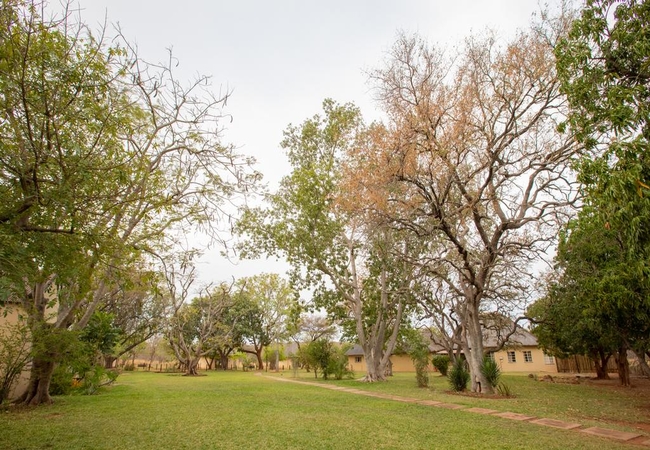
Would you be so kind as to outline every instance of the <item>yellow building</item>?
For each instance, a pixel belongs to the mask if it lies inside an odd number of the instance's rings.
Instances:
[[[12,352],[12,360],[23,357],[28,357],[31,345],[29,335],[16,332],[19,327],[25,327],[24,315],[20,306],[15,303],[8,303],[4,308],[0,308],[0,333],[2,337],[0,352],[5,359],[7,357],[4,345],[5,339],[10,339],[18,348]],[[7,399],[13,400],[22,394],[28,386],[30,374],[30,368],[28,363],[12,385]],[[2,366],[2,371],[6,370],[5,364],[13,364],[7,360],[1,362]]]
[[[484,330],[484,347],[486,354],[497,362],[502,372],[537,373],[558,373],[556,361],[553,356],[546,355],[538,345],[537,340],[530,332],[518,327],[515,333],[510,336],[506,345],[500,351],[494,351],[498,346],[498,336],[490,330]],[[362,373],[366,371],[366,365],[363,351],[360,345],[356,345],[346,353],[350,368],[356,373]],[[390,357],[393,372],[414,372],[415,368],[410,357],[405,354],[395,354]],[[436,354],[447,354],[447,350],[432,342],[429,346],[432,357]],[[433,367],[430,363],[429,370],[434,371]]]

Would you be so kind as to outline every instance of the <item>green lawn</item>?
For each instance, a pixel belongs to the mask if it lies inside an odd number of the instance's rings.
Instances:
[[[557,430],[488,416],[373,398],[297,384],[280,382],[249,372],[211,373],[207,376],[190,378],[176,375],[145,373],[124,373],[118,380],[118,384],[94,396],[57,397],[54,406],[0,413],[0,449],[204,449],[227,448],[297,449],[424,449],[447,448],[470,449],[603,449],[629,448],[631,446],[570,431]],[[336,382],[366,389],[394,390],[403,395],[423,397],[447,394],[408,387],[409,375],[401,375],[387,383],[367,385],[352,381]],[[521,396],[515,400],[493,400],[504,405],[498,409],[519,411],[525,402]],[[474,399],[450,395],[455,403],[474,404]]]
[[[642,379],[634,380],[638,387],[628,388],[619,387],[615,380],[607,382],[583,382],[579,384],[553,383],[538,381],[521,374],[504,374],[501,379],[512,388],[514,398],[479,398],[451,393],[447,379],[437,374],[430,375],[430,388],[426,389],[417,388],[414,373],[397,373],[386,383],[360,383],[355,380],[333,381],[314,380],[313,374],[303,372],[298,375],[301,381],[312,381],[427,400],[433,400],[473,407],[478,407],[513,412],[540,417],[545,417],[580,423],[587,426],[597,426],[629,431],[640,431],[635,425],[650,423],[650,382]],[[280,376],[294,377],[293,373],[286,372]],[[281,375],[269,373],[274,376]]]

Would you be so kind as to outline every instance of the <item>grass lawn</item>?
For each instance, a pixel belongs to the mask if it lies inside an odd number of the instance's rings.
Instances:
[[[249,372],[212,372],[203,377],[184,377],[176,375],[148,373],[126,373],[120,376],[117,385],[104,390],[99,395],[56,397],[54,405],[16,411],[0,412],[0,449],[201,449],[234,448],[291,449],[430,449],[443,448],[474,449],[629,449],[630,445],[584,435],[577,432],[559,430],[482,415],[373,398],[297,384],[280,382]],[[352,381],[335,382],[365,389],[390,390],[405,396],[447,395],[435,389],[430,391],[407,387],[413,374],[399,376],[387,383],[367,385]],[[454,403],[467,404],[485,400],[451,396]],[[519,409],[524,407],[523,389],[513,386],[516,393],[521,393]],[[504,410],[517,411],[517,403],[508,403]],[[504,403],[513,400],[493,400]]]
[[[522,374],[503,374],[502,379],[512,390],[514,398],[481,398],[451,393],[448,381],[437,373],[430,375],[430,387],[427,389],[417,388],[414,373],[397,373],[386,383],[361,383],[355,380],[332,381],[315,380],[312,374],[302,372],[297,375],[303,381],[315,381],[347,387],[427,400],[433,400],[473,407],[478,407],[519,413],[539,417],[544,417],[579,423],[588,426],[596,426],[643,433],[650,436],[650,381],[645,379],[635,379],[632,388],[620,387],[617,379],[606,381],[584,380],[579,384],[553,383],[534,380]],[[293,373],[287,372],[281,376],[294,377]]]

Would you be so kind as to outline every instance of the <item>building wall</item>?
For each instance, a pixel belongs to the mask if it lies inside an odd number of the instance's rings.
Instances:
[[[504,349],[498,352],[494,353],[494,357],[502,372],[518,372],[537,373],[542,372],[553,373],[557,373],[557,367],[554,356],[546,358],[542,350],[536,347],[516,347],[518,348]],[[509,360],[508,356],[508,352],[514,352],[515,361]],[[533,361],[526,361],[525,352],[528,352]]]
[[[545,359],[543,351],[536,347],[520,347],[515,349],[503,350],[495,353],[494,357],[498,364],[502,372],[537,373],[541,372],[552,373],[557,373],[557,367],[554,358]],[[408,355],[393,355],[391,358],[394,372],[414,372],[415,370],[413,363]],[[351,368],[355,373],[366,373],[365,357],[361,356],[348,356],[348,361]],[[515,362],[509,362],[508,357],[508,351],[514,352]],[[530,356],[531,362],[526,362],[524,352],[530,352]],[[430,363],[428,371],[432,372],[435,370]]]
[[[5,335],[11,331],[7,327],[18,324],[22,320],[20,314],[21,308],[17,305],[11,304],[4,308],[0,308],[0,333]],[[9,395],[9,400],[12,400],[20,396],[26,389],[29,383],[30,373],[29,371],[30,367],[29,363],[28,363],[14,385]]]
[[[392,368],[393,372],[416,372],[411,358],[405,354],[400,354],[398,355],[392,355],[390,359],[393,365]],[[348,356],[348,362],[351,369],[356,373],[361,374],[366,372],[366,365],[364,356]],[[435,370],[432,364],[429,364],[429,371],[432,372]]]

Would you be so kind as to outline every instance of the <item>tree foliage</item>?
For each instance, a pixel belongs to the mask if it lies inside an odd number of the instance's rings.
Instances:
[[[250,161],[237,155],[230,146],[221,145],[218,121],[227,95],[212,94],[208,76],[185,85],[177,80],[170,69],[177,63],[171,58],[166,64],[152,65],[143,61],[120,35],[112,39],[94,34],[68,9],[58,16],[50,11],[46,3],[35,0],[10,0],[0,5],[0,193],[4,200],[0,208],[0,284],[2,293],[21,300],[34,338],[45,336],[44,330],[84,329],[95,312],[120,288],[119,283],[137,265],[152,264],[148,255],[164,253],[172,246],[170,230],[183,224],[211,232],[211,237],[218,238],[215,225],[225,214],[222,204],[257,181],[260,175],[247,169]],[[35,404],[52,401],[48,394],[50,377],[55,363],[33,359],[32,378],[24,402]],[[52,328],[43,326],[47,306],[58,305]]]
[[[291,284],[277,274],[271,273],[264,273],[257,275],[243,278],[238,281],[234,295],[238,310],[240,316],[235,319],[238,323],[235,327],[242,339],[240,350],[257,356],[258,370],[263,370],[263,354],[264,348],[275,342],[287,337],[287,328],[289,315],[297,298],[297,294]]]
[[[584,187],[586,211],[574,227],[580,234],[591,230],[598,236],[604,237],[605,247],[612,251],[595,267],[605,278],[592,287],[600,308],[616,321],[633,320],[624,332],[625,346],[617,348],[620,353],[631,347],[643,356],[649,345],[645,339],[650,321],[647,290],[650,255],[650,166],[648,155],[650,133],[648,107],[650,80],[648,65],[650,58],[650,39],[646,31],[650,18],[650,4],[645,1],[589,0],[566,38],[556,48],[558,73],[570,105],[568,125],[593,153],[579,163],[580,179]],[[575,239],[576,247],[592,248],[579,233]],[[623,375],[620,380],[626,384],[630,380]],[[623,365],[626,359],[621,355],[618,362]]]
[[[315,288],[315,306],[324,308],[336,318],[347,319],[349,327],[364,349],[368,370],[367,381],[381,380],[396,340],[401,320],[409,298],[407,288],[411,280],[407,265],[393,258],[394,249],[405,244],[399,234],[395,233],[378,220],[372,220],[363,212],[364,202],[357,202],[355,207],[348,201],[351,193],[346,184],[341,165],[353,151],[354,146],[368,137],[359,110],[351,104],[339,105],[330,99],[323,102],[323,115],[317,115],[297,127],[289,125],[282,146],[286,149],[292,168],[291,174],[283,179],[278,192],[269,196],[267,209],[249,209],[238,223],[237,231],[249,239],[241,246],[245,256],[253,257],[265,254],[285,257],[293,267],[293,279],[302,286]]]
[[[503,43],[492,34],[467,39],[455,59],[416,37],[400,36],[391,51],[385,65],[371,74],[390,121],[378,157],[387,173],[386,178],[399,181],[386,203],[392,207],[387,211],[394,226],[417,237],[425,250],[416,262],[432,283],[443,283],[436,291],[445,294],[441,299],[431,295],[426,287],[418,291],[433,313],[455,318],[458,324],[440,327],[441,332],[450,330],[456,348],[463,348],[472,376],[472,389],[477,390],[479,381],[486,392],[492,391],[479,371],[483,356],[481,313],[492,310],[505,315],[514,315],[531,293],[532,280],[530,264],[548,249],[555,240],[558,225],[565,221],[577,193],[569,164],[578,148],[570,135],[558,132],[558,122],[566,111],[555,70],[552,43],[537,31],[520,32],[512,41]]]

